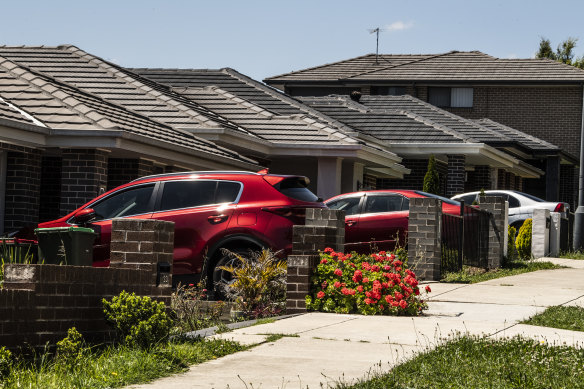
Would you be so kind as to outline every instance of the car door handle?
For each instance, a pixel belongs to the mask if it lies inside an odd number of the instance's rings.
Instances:
[[[345,222],[346,226],[349,226],[350,227],[356,224],[358,222],[355,220],[346,220]]]
[[[222,214],[218,215],[212,215],[208,217],[208,222],[211,224],[218,224],[223,222],[227,220],[228,219],[228,215]]]

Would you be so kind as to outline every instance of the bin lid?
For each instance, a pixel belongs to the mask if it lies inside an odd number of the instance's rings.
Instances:
[[[49,228],[38,228],[33,231],[36,235],[45,233],[58,232],[63,232],[86,233],[90,233],[95,234],[94,230],[90,228],[84,227],[53,227]]]

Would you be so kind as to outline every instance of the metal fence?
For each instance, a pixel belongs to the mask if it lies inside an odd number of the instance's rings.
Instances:
[[[461,201],[460,211],[459,215],[445,214],[442,215],[442,222],[441,243],[442,247],[441,264],[441,273],[461,270],[464,265],[487,269],[488,265],[488,231],[490,216],[489,212],[465,205]]]

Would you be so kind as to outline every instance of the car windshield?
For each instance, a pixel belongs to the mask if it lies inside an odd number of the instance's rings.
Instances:
[[[441,196],[425,192],[421,191],[414,191],[414,192],[423,196],[428,197],[439,199],[448,204],[455,205],[460,205],[460,202]]]
[[[515,192],[534,201],[539,202],[546,202],[546,201],[542,199],[532,195],[526,193],[520,192]]]

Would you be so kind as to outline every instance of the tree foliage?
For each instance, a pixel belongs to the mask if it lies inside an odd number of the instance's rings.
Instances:
[[[424,177],[423,186],[423,191],[434,194],[440,194],[440,181],[438,173],[436,166],[436,163],[434,155],[431,155],[429,159],[428,164],[427,172]]]
[[[539,48],[536,54],[536,58],[546,58],[584,69],[584,57],[575,57],[574,49],[577,46],[578,38],[569,37],[558,45],[555,51],[552,49],[550,40],[542,37],[540,40]]]

